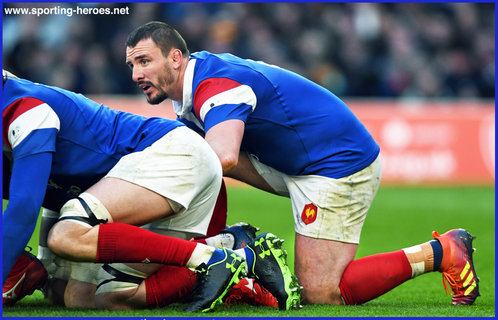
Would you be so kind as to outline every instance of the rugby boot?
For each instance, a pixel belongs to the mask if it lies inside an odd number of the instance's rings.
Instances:
[[[6,280],[3,286],[3,306],[11,306],[24,297],[33,293],[37,289],[41,289],[47,280],[48,274],[43,265],[37,257],[25,250],[17,259]]]
[[[452,305],[471,305],[479,295],[479,279],[476,274],[473,262],[472,254],[475,249],[472,248],[472,240],[475,238],[470,233],[463,229],[454,229],[440,235],[435,231],[432,232],[433,237],[441,243],[443,250],[443,255],[441,264],[439,270],[443,275],[443,284],[447,293],[451,293],[448,289],[447,282],[453,294],[452,301]]]
[[[220,231],[220,233],[228,233],[234,236],[234,243],[233,250],[239,249],[245,247],[246,245],[254,240],[256,236],[256,232],[260,229],[249,224],[243,222],[239,222]]]
[[[278,302],[274,296],[267,290],[254,281],[256,280],[249,278],[242,278],[230,291],[227,295],[225,299],[225,305],[229,307],[232,305],[247,304],[255,306],[261,306],[278,307]]]
[[[254,260],[251,266],[248,266],[248,277],[254,278],[257,282],[265,288],[277,299],[280,310],[288,310],[301,308],[300,301],[300,295],[302,288],[298,283],[296,276],[291,273],[286,261],[287,254],[282,248],[282,243],[285,241],[278,238],[271,233],[265,233],[256,237],[253,242],[249,243],[246,247],[253,252]]]
[[[212,310],[218,304],[222,303],[222,300],[227,293],[242,277],[245,271],[246,263],[243,258],[232,251],[228,249],[222,249],[225,255],[222,260],[209,264],[202,263],[197,267],[195,271],[197,275],[193,290],[193,294],[192,303],[183,311],[192,312],[206,312]]]

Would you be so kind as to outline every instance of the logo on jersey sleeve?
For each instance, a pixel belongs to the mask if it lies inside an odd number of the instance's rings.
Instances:
[[[226,104],[235,105],[245,104],[250,106],[254,110],[257,103],[257,98],[251,87],[240,83],[231,79],[225,78],[208,78],[200,83],[197,88],[194,95],[193,102],[195,114],[198,116],[201,121],[204,121],[206,114],[214,107]]]
[[[305,205],[303,210],[301,216],[302,221],[307,225],[312,223],[316,220],[317,216],[317,206],[312,203],[310,203]]]
[[[57,115],[49,105],[38,99],[30,97],[23,97],[13,102],[3,110],[3,140],[7,143],[9,147],[14,148],[18,145],[35,130],[42,129],[48,129],[53,128],[58,131],[60,128],[60,121]]]

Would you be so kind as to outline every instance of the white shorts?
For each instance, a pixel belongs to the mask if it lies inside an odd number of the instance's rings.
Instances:
[[[258,172],[279,195],[290,197],[292,204],[295,226],[295,232],[308,237],[332,240],[349,243],[359,243],[361,231],[366,216],[380,184],[381,176],[381,163],[380,156],[369,166],[349,176],[337,179],[314,175],[298,176],[291,176],[278,171],[258,161],[254,156],[250,156],[251,161]]]
[[[112,168],[106,176],[122,179],[144,187],[166,197],[175,213],[173,216],[156,221],[150,224],[155,229],[172,230],[191,233],[198,237],[206,234],[221,187],[222,177],[222,170],[220,162],[216,154],[202,137],[186,127],[178,127],[167,134],[142,151],[129,154],[121,158],[117,164]],[[146,229],[152,227],[147,225]]]

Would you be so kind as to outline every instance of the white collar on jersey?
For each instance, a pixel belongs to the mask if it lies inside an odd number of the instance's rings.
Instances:
[[[172,101],[173,107],[176,114],[181,118],[182,118],[188,113],[192,110],[193,103],[192,90],[194,72],[194,68],[196,63],[196,59],[189,59],[184,75],[183,88],[183,104],[176,101]]]

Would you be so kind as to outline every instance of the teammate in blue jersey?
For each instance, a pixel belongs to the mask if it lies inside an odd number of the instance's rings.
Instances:
[[[279,277],[290,277],[283,252],[272,234],[262,234],[254,240],[267,245],[262,249],[253,242],[235,253],[227,249],[219,249],[200,243],[163,235],[138,227],[151,223],[156,228],[183,233],[185,238],[206,235],[222,182],[221,167],[215,153],[200,136],[177,121],[158,118],[148,118],[112,110],[96,103],[79,94],[17,78],[3,72],[3,119],[4,159],[9,159],[11,170],[8,196],[9,202],[3,216],[3,283],[32,235],[40,207],[60,212],[61,216],[49,232],[48,245],[54,253],[67,260],[106,263],[157,263],[135,281],[131,300],[140,300],[135,304],[145,308],[150,301],[159,305],[163,285],[156,285],[156,292],[148,292],[144,296],[145,280],[159,282],[172,270],[163,268],[171,266],[197,269],[197,285],[194,290],[192,303],[187,307],[186,311],[206,311],[212,309],[249,268],[249,276],[270,280],[269,285],[284,310],[299,302],[293,301],[285,296],[290,289],[291,281],[280,281]],[[271,253],[269,257],[258,258],[257,254],[264,249]],[[267,273],[264,269],[279,270],[276,275]],[[124,289],[111,286],[110,293]],[[113,270],[110,275],[123,274],[120,270]],[[103,282],[120,281],[112,277]],[[14,282],[10,289],[14,290],[19,286]]]
[[[472,304],[478,294],[478,282],[472,262],[471,237],[466,230],[452,230],[441,236],[433,232],[435,240],[410,248],[354,260],[364,220],[379,186],[381,177],[380,148],[370,134],[344,102],[327,90],[295,73],[261,62],[243,59],[229,54],[214,54],[204,51],[190,54],[185,41],[175,29],[162,22],[150,22],[137,28],[129,35],[126,45],[126,61],[132,70],[132,78],[142,90],[149,104],[158,104],[167,98],[171,98],[178,118],[192,128],[202,133],[221,161],[224,175],[235,178],[262,189],[291,199],[295,225],[295,271],[303,290],[304,303],[331,304],[360,304],[379,296],[407,280],[425,272],[440,270],[450,282],[454,295],[453,304]],[[472,271],[463,274],[462,270]]]

